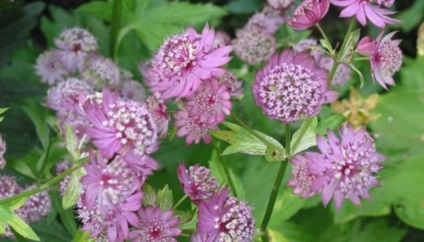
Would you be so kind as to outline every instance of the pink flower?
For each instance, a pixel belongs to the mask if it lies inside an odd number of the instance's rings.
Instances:
[[[289,8],[294,4],[295,0],[268,0],[267,2],[269,6],[277,10],[283,11]]]
[[[101,90],[104,86],[108,86],[110,88],[114,90],[121,86],[121,81],[120,70],[118,66],[111,60],[100,56],[96,56],[89,59],[87,65],[86,65],[82,74],[82,79],[86,82],[90,84],[93,88],[97,90]]]
[[[128,167],[119,155],[118,155],[110,162],[99,154],[96,156],[92,153],[90,153],[90,162],[85,164],[84,167],[87,173],[81,180],[82,185],[85,187],[84,199],[87,209],[92,209],[95,205],[102,209],[105,207],[112,207],[119,203],[124,202],[129,197],[140,190],[145,178],[144,176],[139,177],[133,170]]]
[[[330,4],[330,0],[304,0],[295,10],[291,18],[286,18],[286,23],[293,28],[301,30],[301,29],[305,29],[315,25],[317,23],[322,20],[327,13],[329,9]]]
[[[220,31],[218,31],[215,33],[215,37],[213,42],[212,47],[214,49],[221,47],[227,46],[231,44],[231,38],[226,32]]]
[[[4,156],[6,152],[6,142],[3,140],[1,134],[0,136],[0,169],[4,169],[5,165],[6,165],[6,161],[4,157]]]
[[[0,199],[3,199],[8,198],[17,194],[20,190],[20,188],[16,181],[15,177],[12,176],[0,175]]]
[[[56,164],[55,171],[56,171],[56,175],[58,175],[64,172],[69,169],[72,165],[70,162],[65,160]],[[59,182],[59,192],[63,197],[66,190],[71,179],[71,177],[72,176],[68,175]]]
[[[355,204],[360,205],[360,197],[369,198],[369,190],[373,187],[379,185],[377,178],[372,175],[381,169],[380,163],[385,160],[384,156],[376,151],[374,142],[365,129],[355,131],[351,126],[346,126],[340,130],[340,140],[332,131],[328,132],[328,141],[321,136],[317,137],[317,143],[320,153],[314,152],[307,152],[303,155],[296,155],[293,159],[293,179],[289,181],[289,185],[294,187],[294,193],[299,194],[303,197],[308,197],[313,195],[318,192],[322,194],[322,200],[325,207],[333,197],[337,209],[340,209],[345,199],[349,199]]]
[[[393,76],[400,68],[402,64],[403,59],[403,55],[401,49],[399,48],[400,40],[392,40],[391,38],[394,36],[395,32],[393,32],[383,37],[383,32],[379,35],[373,47],[374,47],[370,57],[371,69],[373,79],[377,81],[383,88],[387,89],[386,85],[393,85],[395,84]]]
[[[158,99],[153,96],[151,96],[147,99],[146,103],[148,108],[151,112],[156,122],[158,130],[158,134],[160,138],[165,138],[167,134],[169,122],[171,118],[169,113],[167,112],[167,108],[166,103],[162,100]]]
[[[43,191],[29,197],[23,206],[19,208],[19,213],[25,215],[24,220],[30,223],[35,222],[40,221],[43,217],[47,216],[51,209],[52,203],[50,196],[49,196],[47,191]],[[20,189],[20,193],[24,191],[33,189],[34,188],[38,186],[36,185],[29,185],[24,188]]]
[[[176,242],[175,237],[179,236],[183,231],[178,227],[179,219],[178,217],[172,217],[173,211],[169,210],[164,212],[163,213],[159,207],[150,207],[142,208],[138,211],[139,219],[139,224],[135,229],[130,232],[129,238],[134,242]]]
[[[271,35],[267,33],[263,30],[256,28],[252,28],[250,29],[241,29],[236,32],[236,37],[238,38],[233,39],[232,44],[233,45],[235,54],[242,60],[252,65],[257,65],[269,59],[275,51],[275,38]]]
[[[186,144],[189,145],[193,143],[193,142],[198,143],[202,140],[206,143],[210,143],[211,139],[209,132],[208,133],[209,129],[217,129],[216,124],[212,124],[206,121],[202,121],[199,116],[190,116],[188,111],[184,109],[180,109],[175,114],[175,119],[174,125],[178,128],[177,135],[179,137],[186,136]]]
[[[375,44],[373,39],[371,37],[367,36],[366,36],[360,40],[357,45],[356,51],[361,54],[364,55],[369,56],[372,54],[374,47]]]
[[[248,22],[244,28],[247,29],[256,28],[266,32],[268,34],[272,35],[277,31],[279,27],[284,21],[284,19],[280,16],[280,12],[272,8],[266,7],[265,7],[262,12],[256,13],[250,18]]]
[[[344,7],[339,17],[343,17],[347,18],[350,17],[355,16],[358,21],[364,26],[366,25],[367,19],[373,23],[376,26],[380,28],[384,28],[386,24],[393,24],[400,23],[400,21],[386,16],[396,13],[382,7],[392,6],[390,3],[383,3],[386,1],[377,0],[378,4],[381,4],[381,6],[375,5],[372,4],[373,0],[331,0],[331,3],[336,6]]]
[[[156,125],[150,112],[145,105],[134,101],[126,101],[118,99],[115,94],[104,88],[103,93],[97,93],[93,96],[89,96],[81,102],[81,106],[83,113],[91,123],[91,126],[87,127],[85,131],[92,139],[93,144],[97,147],[105,158],[112,158],[116,153],[124,156],[128,153],[133,153],[140,157],[146,154],[150,154],[157,149],[157,134]]]
[[[243,82],[237,79],[237,77],[231,72],[227,71],[225,75],[220,78],[220,82],[224,83],[227,87],[230,94],[231,99],[240,99],[244,94],[243,87],[242,89]]]
[[[218,185],[215,178],[211,176],[210,170],[205,167],[197,165],[191,166],[187,170],[184,164],[180,164],[178,168],[178,177],[183,189],[185,194],[186,194],[190,197],[192,201],[197,202],[208,199],[215,193],[218,188]]]
[[[174,35],[163,44],[153,59],[152,66],[152,70],[150,70],[150,78],[154,80],[153,84],[151,88],[153,92],[160,92],[162,100],[174,97],[182,98],[190,95],[198,89],[202,81],[215,77],[221,77],[226,71],[221,67],[230,61],[229,53],[233,49],[229,46],[219,47],[215,49],[212,47],[215,36],[214,30],[210,29],[206,24],[201,34],[197,33],[194,28],[189,28],[182,34]]]
[[[204,81],[196,92],[192,95],[187,97],[186,102],[184,102],[184,106],[189,112],[190,117],[199,117],[200,121],[204,122],[208,122],[211,124],[216,124],[221,122],[224,120],[224,116],[230,114],[232,107],[229,90],[226,84],[221,82],[214,78]]]
[[[126,80],[122,82],[122,86],[118,89],[120,97],[124,100],[130,100],[138,102],[142,102],[146,101],[146,96],[147,98],[146,92],[144,88],[141,83],[138,82],[133,80]]]
[[[328,72],[322,68],[318,68],[315,61],[308,52],[295,53],[292,49],[286,49],[280,55],[276,54],[272,57],[264,69],[257,72],[256,79],[253,85],[253,92],[257,105],[261,107],[266,115],[273,119],[277,119],[287,123],[292,122],[318,114],[322,105],[336,100],[338,95],[337,92],[328,90],[327,79]]]
[[[198,207],[198,218],[197,229],[200,234],[205,234],[204,237],[208,237],[208,242],[219,241],[252,241],[255,230],[255,222],[252,215],[251,209],[245,202],[240,201],[233,197],[228,197],[229,191],[225,188],[218,193],[215,193],[209,200],[201,201]]]
[[[51,50],[43,53],[37,59],[35,67],[36,71],[36,74],[40,77],[42,82],[51,85],[64,80],[66,76],[71,74],[62,62],[61,59],[61,55],[59,51],[55,50]]]

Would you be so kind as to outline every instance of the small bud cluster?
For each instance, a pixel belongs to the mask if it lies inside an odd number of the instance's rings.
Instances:
[[[182,186],[184,192],[190,197],[193,202],[198,202],[202,200],[206,200],[210,198],[218,189],[218,185],[215,178],[211,177],[210,170],[205,167],[197,165],[192,166],[187,169],[184,164],[180,164],[178,171],[178,177]]]

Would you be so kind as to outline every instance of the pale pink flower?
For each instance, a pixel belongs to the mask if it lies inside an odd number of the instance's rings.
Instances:
[[[216,124],[212,124],[206,121],[202,121],[199,116],[190,116],[188,111],[184,109],[180,109],[175,114],[175,120],[174,125],[178,128],[177,135],[179,137],[186,136],[186,144],[189,145],[193,143],[199,143],[202,139],[206,143],[210,143],[211,137],[208,131],[211,129],[213,130],[217,128]]]
[[[322,20],[327,13],[329,9],[330,4],[330,0],[303,0],[300,4],[294,11],[291,17],[286,18],[286,23],[293,28],[301,30],[302,29],[306,29],[313,26],[317,23]]]
[[[257,72],[256,79],[253,85],[253,92],[257,105],[261,107],[264,113],[271,118],[280,120],[287,123],[313,116],[318,114],[323,104],[329,103],[337,99],[339,93],[328,90],[327,78],[328,72],[324,69],[317,67],[314,59],[307,51],[299,53],[294,52],[292,49],[286,49],[280,55],[276,54],[272,57],[265,67]]]
[[[162,45],[157,54],[153,57],[152,68],[150,71],[150,78],[154,80],[151,84],[151,88],[153,92],[159,92],[162,99],[167,99],[173,97],[182,98],[190,95],[197,90],[202,82],[213,77],[221,77],[226,71],[221,67],[230,61],[229,53],[233,49],[229,46],[219,47],[215,49],[212,47],[215,36],[215,32],[206,25],[201,34],[197,33],[194,28],[188,28],[184,33],[172,36]]]
[[[36,71],[36,74],[40,77],[42,82],[51,85],[64,80],[66,76],[71,74],[62,62],[60,52],[56,50],[53,50],[42,53],[37,59],[35,67]]]
[[[248,22],[244,28],[247,29],[256,28],[266,32],[268,34],[273,35],[284,21],[284,19],[280,16],[280,12],[272,8],[266,7],[261,11],[263,12],[256,13],[250,18]]]
[[[205,167],[197,165],[190,166],[188,170],[184,164],[180,164],[178,168],[178,177],[184,192],[184,193],[190,197],[192,201],[197,202],[208,199],[215,193],[218,188],[218,185],[215,177],[211,177],[211,173],[209,169]]]
[[[100,56],[96,56],[89,59],[87,65],[86,65],[82,74],[82,79],[86,82],[90,84],[95,90],[101,90],[104,86],[108,86],[110,88],[114,90],[121,86],[121,81],[120,70],[118,66],[111,60]]]
[[[268,0],[267,2],[269,6],[277,10],[283,11],[289,8],[293,5],[296,0]]]
[[[143,86],[138,82],[134,80],[126,80],[122,82],[122,86],[117,90],[119,93],[120,97],[124,100],[130,100],[138,102],[142,102],[146,101],[147,94]]]
[[[164,212],[161,211],[161,208],[157,207],[150,207],[142,208],[138,211],[139,225],[134,229],[130,232],[129,238],[134,242],[178,242],[175,238],[181,234],[182,230],[178,227],[179,221],[179,217],[173,217],[173,210],[168,210]]]
[[[33,195],[28,198],[23,206],[19,208],[21,214],[25,214],[25,221],[30,222],[28,223],[36,222],[40,220],[44,217],[47,216],[50,211],[52,206],[52,202],[50,196],[49,196],[47,191],[43,191]],[[30,185],[23,188],[20,191],[20,193],[24,191],[33,189],[34,188],[38,186],[36,185]]]
[[[220,82],[224,83],[227,87],[230,94],[231,99],[240,99],[244,94],[243,87],[242,89],[243,82],[236,77],[233,72],[228,71],[220,78]]]
[[[231,45],[231,38],[226,32],[220,31],[216,31],[214,40],[212,46],[212,48],[216,49],[217,48],[226,46]]]
[[[275,51],[276,47],[275,45],[276,41],[274,37],[263,30],[256,28],[249,29],[241,29],[236,32],[236,37],[238,38],[233,39],[232,44],[233,45],[235,54],[242,60],[252,65],[257,65],[269,59]]]
[[[6,161],[4,157],[4,156],[6,152],[6,142],[3,140],[1,134],[0,136],[0,169],[4,169],[4,168],[6,165]]]
[[[376,26],[380,28],[384,28],[388,24],[393,24],[400,23],[400,21],[386,16],[396,13],[384,7],[391,6],[390,2],[385,3],[385,1],[377,0],[377,5],[373,5],[374,1],[370,0],[331,0],[331,2],[334,6],[344,7],[344,8],[339,16],[347,18],[355,16],[362,26],[365,26],[368,20]]]

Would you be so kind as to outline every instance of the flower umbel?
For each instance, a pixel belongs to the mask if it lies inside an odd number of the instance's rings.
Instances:
[[[197,202],[208,199],[215,193],[218,188],[218,185],[215,178],[211,177],[210,170],[205,167],[197,165],[191,166],[187,170],[184,164],[180,164],[178,170],[178,177],[185,193],[190,197],[192,201]]]

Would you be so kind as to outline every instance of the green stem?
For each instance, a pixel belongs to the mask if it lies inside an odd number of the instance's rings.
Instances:
[[[339,51],[339,52],[334,59],[334,63],[329,73],[328,78],[328,82],[330,85],[332,81],[339,65],[340,63],[340,59],[341,51]],[[355,24],[355,20],[353,18],[350,22],[348,29],[341,46],[340,50],[343,50],[345,47],[348,41],[347,41],[349,36],[352,31]]]
[[[113,0],[112,14],[112,18],[110,36],[110,47],[109,52],[112,59],[116,61],[117,55],[117,40],[119,32],[121,25],[121,0]]]
[[[4,199],[5,200],[0,200],[0,205],[4,205],[10,203],[11,203],[17,200],[31,196],[44,190],[55,184],[67,176],[71,174],[75,171],[82,167],[83,162],[79,162],[72,167],[53,178],[45,183],[33,189],[28,190],[11,197]]]
[[[274,182],[268,203],[264,217],[262,221],[260,229],[263,232],[262,239],[263,242],[269,241],[268,235],[266,234],[266,230],[272,214],[277,196],[287,167],[289,162],[289,158],[286,158],[285,160],[281,162],[277,175]],[[288,156],[289,156],[290,152],[290,147],[291,135],[290,124],[286,124],[285,126],[286,134],[286,139],[285,144]]]
[[[173,210],[176,210],[188,197],[188,195],[185,195],[174,205]]]
[[[325,33],[325,32],[319,23],[317,23],[316,26],[323,37],[331,46],[331,43],[328,37]]]
[[[221,154],[221,152],[219,148],[214,140],[212,140],[212,142],[214,149],[217,154],[218,159],[222,166],[224,170],[224,172],[231,190],[232,190],[234,196],[237,197],[238,195],[236,188],[232,179],[230,173],[229,169],[226,164],[223,160],[220,154]]]

